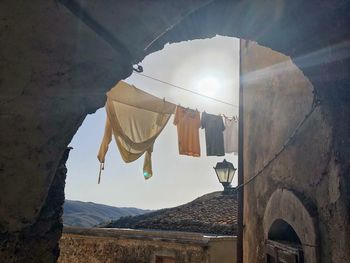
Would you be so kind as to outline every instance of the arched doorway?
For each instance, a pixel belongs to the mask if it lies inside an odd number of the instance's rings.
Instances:
[[[277,189],[271,196],[266,207],[263,223],[264,227],[266,258],[267,262],[293,262],[298,263],[309,262],[314,263],[319,262],[318,239],[319,238],[317,226],[315,222],[317,222],[317,218],[315,214],[309,212],[301,199],[291,191],[286,189]],[[311,203],[307,205],[311,208]]]
[[[292,226],[282,219],[276,219],[271,226],[268,233],[268,239],[266,243],[266,262],[269,263],[287,262],[288,263],[304,263],[302,243],[301,243],[300,239],[295,231]]]

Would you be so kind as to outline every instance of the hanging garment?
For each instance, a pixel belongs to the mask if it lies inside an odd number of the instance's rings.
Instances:
[[[226,116],[225,119],[225,124],[224,137],[224,141],[225,153],[231,153],[233,152],[238,153],[238,122],[235,118],[231,119],[228,119]]]
[[[174,112],[176,106],[138,89],[134,86],[127,84],[121,80],[114,88],[107,93],[107,101],[105,106],[107,114],[106,124],[104,136],[99,150],[98,157],[102,170],[104,165],[106,153],[113,134],[119,150],[124,161],[127,163],[134,161],[145,153],[143,171],[145,179],[152,177],[152,169],[151,156],[153,149],[154,142],[167,123],[170,117]]]
[[[200,156],[199,130],[200,126],[200,115],[197,110],[187,109],[180,106],[177,106],[175,115],[174,119],[174,123],[177,127],[178,138],[179,154],[183,155],[187,155],[196,157]]]
[[[206,130],[205,131],[206,147],[207,156],[224,156],[225,154],[224,143],[223,132],[225,128],[223,121],[221,116],[214,115],[204,112],[202,113],[201,124],[201,128]]]

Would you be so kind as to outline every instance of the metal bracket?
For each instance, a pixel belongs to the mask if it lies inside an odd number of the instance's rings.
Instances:
[[[137,65],[137,68],[133,67],[133,71],[137,72],[138,73],[142,73],[143,71],[143,67],[141,65]]]

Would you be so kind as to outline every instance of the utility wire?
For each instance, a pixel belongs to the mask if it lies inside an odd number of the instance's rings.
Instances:
[[[201,96],[208,99],[213,100],[220,103],[225,104],[229,106],[238,108],[238,106],[219,99],[214,98],[197,92],[181,87],[165,81],[159,79],[142,73],[136,72],[135,73],[142,76],[153,80],[179,89],[195,94],[199,96]]]
[[[320,104],[320,101],[315,99],[317,98],[315,96],[310,109],[310,110],[299,123],[281,147],[268,162],[266,162],[260,170],[253,176],[245,182],[235,188],[234,191],[236,191],[244,187],[252,182],[268,168],[281,154],[289,145],[295,137],[299,130],[305,123]]]
[[[320,103],[316,98],[316,94],[314,94],[314,99],[312,103],[311,108],[310,110],[298,124],[291,134],[284,143],[281,147],[273,156],[269,161],[265,163],[261,169],[253,176],[245,182],[243,184],[239,185],[235,188],[235,192],[236,191],[244,187],[252,182],[266,170],[284,151],[289,145],[295,137],[301,127],[302,127],[312,114]],[[136,72],[138,74],[142,76],[159,82],[179,89],[210,99],[230,106],[233,107],[237,107],[239,106],[217,99],[213,98],[197,92],[187,89],[184,88],[173,84],[142,73]]]

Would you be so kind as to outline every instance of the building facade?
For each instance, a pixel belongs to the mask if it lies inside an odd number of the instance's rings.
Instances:
[[[186,263],[230,263],[235,262],[236,241],[236,237],[230,236],[223,236],[205,235],[197,233],[147,230],[115,229],[90,229],[72,228],[70,227],[65,229],[62,237],[60,241],[60,247],[61,253],[58,262],[63,263],[93,262],[96,263],[113,263],[117,262],[124,263],[173,263],[177,262]]]
[[[334,127],[330,126],[324,110],[324,102],[317,96],[317,92],[310,81],[289,57],[249,41],[241,41],[241,76],[243,96],[243,120],[244,132],[243,139],[244,181],[247,182],[259,173],[259,175],[244,188],[244,258],[246,263],[263,262],[268,258],[275,257],[278,250],[281,258],[289,248],[291,258],[304,258],[304,260],[286,262],[347,262],[349,253],[348,237],[346,218],[348,213],[345,194],[341,187],[340,166],[333,148]],[[312,63],[308,59],[303,63]]]

